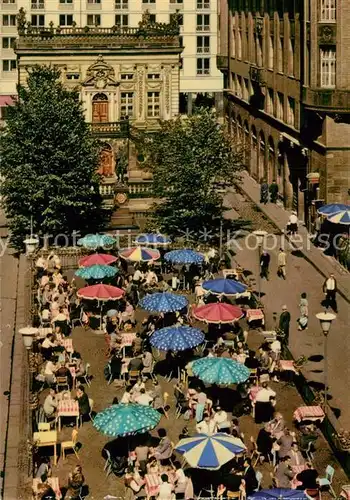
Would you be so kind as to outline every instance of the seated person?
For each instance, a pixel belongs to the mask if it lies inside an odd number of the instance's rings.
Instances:
[[[51,475],[51,471],[50,458],[45,456],[41,458],[40,463],[36,472],[35,477],[40,479],[43,476],[49,477]]]
[[[122,335],[116,330],[110,334],[110,349],[113,350],[115,349],[120,350],[122,345],[123,339]]]
[[[57,368],[56,366],[57,358],[55,357],[51,357],[46,363],[44,370],[44,374],[46,383],[49,385],[53,385],[55,382],[55,373]]]
[[[65,366],[60,363],[58,363],[56,372],[55,373],[56,378],[59,377],[67,377],[67,381],[70,388],[71,390],[73,383],[73,379],[70,370]]]
[[[49,326],[51,318],[51,314],[49,309],[45,307],[41,312],[40,314],[41,320],[43,325]]]
[[[142,358],[140,353],[137,353],[134,358],[131,359],[128,366],[128,371],[140,371],[143,367]]]
[[[56,398],[56,393],[54,389],[50,387],[49,392],[49,393],[46,397],[43,405],[43,409],[46,417],[50,418],[54,417],[58,404],[58,402]]]
[[[298,466],[303,465],[305,464],[305,460],[300,451],[297,442],[294,441],[292,444],[291,451],[290,449],[289,455],[291,459],[291,466]]]
[[[55,341],[55,338],[53,334],[49,333],[44,340],[41,345],[41,352],[43,356],[44,359],[47,360],[51,358],[54,346],[55,348],[57,344]]]
[[[114,350],[111,354],[113,354],[112,355],[108,363],[110,372],[112,379],[113,380],[118,379],[121,377],[122,363],[122,357],[120,353]]]
[[[158,460],[162,460],[169,459],[172,455],[173,450],[171,442],[164,428],[160,428],[158,431],[158,436],[160,437],[160,441],[158,445],[154,450],[153,452],[153,456]]]
[[[133,398],[135,403],[145,406],[149,406],[150,404],[153,400],[152,396],[149,394],[145,392],[147,391],[143,388],[142,388],[139,395]]]
[[[159,472],[159,465],[157,460],[155,457],[151,457],[148,461],[146,466],[147,474],[158,474]]]
[[[260,365],[259,360],[256,358],[255,353],[253,350],[249,350],[249,352],[248,356],[245,361],[245,366],[250,369],[258,369]]]
[[[185,412],[189,407],[189,405],[188,400],[186,396],[184,387],[182,382],[178,382],[174,387],[174,394],[176,401],[177,406],[181,407],[181,411]]]
[[[161,500],[172,500],[173,498],[174,485],[173,484],[169,482],[169,479],[167,474],[162,474],[161,476],[161,480],[162,482],[159,488],[158,499]]]
[[[142,378],[140,377],[139,376],[136,382],[131,389],[131,393],[133,397],[133,399],[139,396],[141,389],[145,389],[145,384]]]
[[[127,386],[123,395],[120,401],[121,404],[128,404],[131,402],[132,398],[131,390],[132,388],[131,386]]]
[[[140,333],[136,333],[136,337],[134,339],[132,343],[132,349],[134,354],[142,351],[142,346],[143,342]]]
[[[81,498],[80,493],[81,488],[84,484],[85,479],[83,474],[82,471],[82,467],[78,464],[69,475],[68,478],[68,489],[66,493],[66,498],[73,499],[77,499]]]
[[[79,407],[79,412],[80,416],[84,417],[90,414],[91,411],[89,399],[86,393],[85,394],[85,389],[83,386],[79,386],[76,392],[76,396],[75,400],[78,401]]]
[[[142,356],[142,362],[143,366],[142,373],[143,374],[147,375],[151,373],[152,368],[153,364],[153,358],[152,354],[149,350],[145,350]]]
[[[318,489],[319,487],[318,482],[317,484],[318,475],[317,471],[314,469],[311,463],[307,462],[306,465],[306,469],[299,473],[296,477],[297,480],[302,483],[301,485],[297,486],[298,491],[299,490],[314,489]]]

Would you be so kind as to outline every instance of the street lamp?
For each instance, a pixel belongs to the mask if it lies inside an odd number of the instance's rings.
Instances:
[[[258,294],[259,300],[260,302],[261,294],[261,271],[260,266],[261,252],[263,244],[265,239],[268,234],[266,231],[262,230],[257,230],[252,233],[256,236],[256,238],[258,246]]]
[[[327,396],[328,384],[328,375],[327,371],[328,353],[328,336],[332,322],[336,318],[335,314],[327,312],[321,312],[316,314],[316,318],[320,321],[320,323],[324,337],[324,408],[325,414],[327,413],[328,395]]]
[[[28,326],[28,327],[21,328],[19,331],[19,334],[22,335],[24,346],[28,351],[31,349],[33,342],[34,337],[38,334],[38,329],[33,327]]]

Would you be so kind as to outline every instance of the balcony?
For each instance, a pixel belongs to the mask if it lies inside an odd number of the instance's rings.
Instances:
[[[318,111],[325,111],[339,113],[350,113],[350,90],[324,89],[315,89],[303,88],[303,103],[307,109]]]
[[[91,130],[93,135],[100,137],[110,137],[108,138],[117,137],[121,138],[128,136],[128,130],[124,127],[122,122],[108,122],[104,123],[90,123]]]

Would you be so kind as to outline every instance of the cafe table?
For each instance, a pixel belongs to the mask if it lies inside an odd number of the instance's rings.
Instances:
[[[304,463],[303,465],[299,465],[291,466],[294,476],[292,480],[291,481],[291,488],[293,489],[297,489],[297,485],[298,486],[303,483],[297,480],[297,475],[306,469],[306,467]]]
[[[124,358],[125,356],[125,348],[127,347],[131,347],[136,337],[136,333],[134,332],[122,332],[121,334],[122,340],[121,347],[123,355]]]
[[[78,402],[72,399],[66,399],[59,401],[57,409],[58,430],[61,431],[61,418],[64,417],[76,417],[76,425],[78,428],[79,422],[79,406]]]
[[[160,475],[156,473],[152,474],[146,474],[145,477],[145,490],[148,498],[155,496],[157,496],[159,492],[159,488],[162,483],[162,481]]]
[[[247,309],[246,314],[246,319],[249,326],[251,322],[260,321],[262,326],[265,322],[265,317],[263,311],[260,309]]]
[[[325,414],[323,410],[320,406],[302,406],[298,408],[294,412],[293,416],[294,420],[300,422],[304,420],[317,421],[323,421],[325,417]]]
[[[44,447],[53,446],[54,448],[54,465],[58,464],[57,463],[57,441],[58,443],[57,434],[57,430],[53,430],[51,431],[44,431],[34,432],[33,437],[33,441],[36,445],[38,447]]]

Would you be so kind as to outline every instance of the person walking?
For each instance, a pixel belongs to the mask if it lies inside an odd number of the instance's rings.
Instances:
[[[261,182],[260,187],[260,203],[266,204],[268,203],[269,193],[269,187],[265,179],[264,178]]]
[[[260,258],[260,277],[263,278],[269,279],[269,272],[270,256],[267,251],[263,251]]]
[[[298,330],[301,331],[307,329],[308,321],[308,302],[307,295],[305,292],[301,294],[300,303],[299,301],[300,316],[298,319]]]
[[[327,309],[330,307],[334,310],[335,313],[337,313],[337,304],[336,300],[337,286],[337,282],[334,276],[334,274],[330,274],[329,278],[326,279],[323,285],[323,291],[326,297],[325,298],[324,304]]]
[[[277,275],[283,277],[283,279],[286,279],[286,254],[284,250],[285,249],[280,248],[279,250],[278,257],[278,264]]]
[[[269,188],[270,196],[270,202],[276,204],[278,196],[279,189],[275,179],[272,182],[272,183]]]
[[[290,215],[287,227],[289,231],[290,235],[294,235],[298,233],[298,217],[296,212],[294,211],[292,211],[291,215]]]
[[[283,336],[282,340],[285,345],[287,346],[289,341],[289,332],[291,316],[286,305],[282,305],[282,313],[280,314],[279,323],[279,329],[281,332]]]

